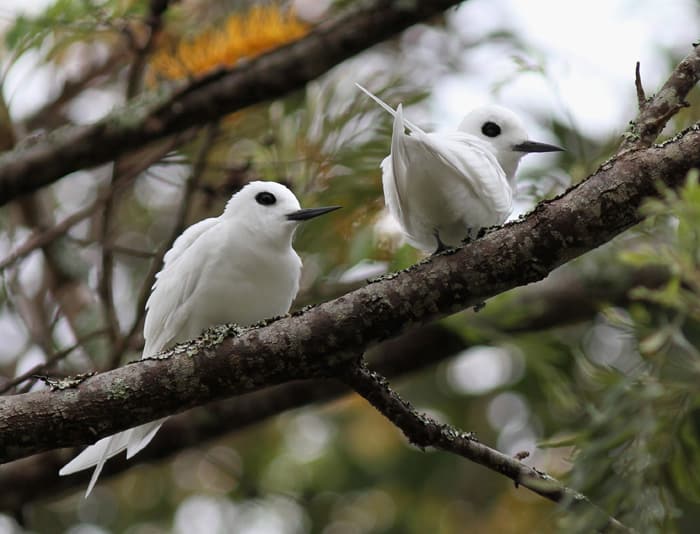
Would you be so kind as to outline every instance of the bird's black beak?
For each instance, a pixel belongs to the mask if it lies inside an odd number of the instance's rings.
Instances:
[[[341,206],[331,206],[327,207],[323,207],[302,209],[292,212],[286,215],[287,219],[291,221],[302,221],[310,219],[341,208]]]
[[[565,149],[557,146],[539,142],[531,141],[526,141],[513,146],[513,150],[526,153],[539,153],[559,151],[565,151]]]

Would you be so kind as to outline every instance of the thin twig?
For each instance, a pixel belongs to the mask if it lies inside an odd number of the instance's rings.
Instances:
[[[105,319],[109,329],[110,342],[113,347],[125,346],[124,337],[120,335],[120,329],[114,301],[112,278],[114,266],[114,260],[113,249],[109,243],[110,235],[110,224],[114,209],[112,196],[105,205],[102,218],[101,233],[102,252],[101,273],[98,289],[103,305]],[[130,100],[135,97],[139,90],[147,57],[153,46],[154,40],[162,25],[162,16],[169,4],[169,0],[151,0],[149,4],[149,13],[146,23],[149,32],[145,43],[140,47],[132,41],[132,45],[137,48],[135,58],[129,70],[126,88],[126,99]],[[110,183],[115,183],[119,178],[121,171],[120,159],[114,161]]]
[[[147,59],[153,47],[156,38],[162,26],[163,16],[168,7],[170,0],[151,0],[149,3],[149,14],[145,21],[148,31],[145,43],[136,49],[136,55],[134,60],[130,67],[127,82],[127,98],[129,99],[135,96],[139,91]]]
[[[10,272],[10,276],[4,278],[7,301],[11,306],[17,310],[17,313],[27,328],[31,342],[36,345],[47,355],[51,352],[52,341],[50,324],[46,316],[43,304],[43,299],[46,289],[46,284],[42,282],[34,297],[30,297],[25,294],[19,282],[19,270]]]
[[[638,108],[640,112],[642,112],[646,103],[646,97],[642,83],[640,73],[640,62],[637,62],[635,68],[635,84],[637,96],[638,104]]]
[[[108,197],[101,217],[102,221],[99,239],[102,245],[102,267],[101,274],[98,284],[98,293],[102,300],[107,325],[110,330],[110,342],[113,347],[122,342],[114,304],[112,282],[112,273],[116,248],[110,241],[109,229],[112,212],[114,208],[113,203],[114,194],[131,183],[134,179],[177,147],[191,139],[196,134],[193,128],[168,139],[161,143],[146,147],[137,153],[129,155],[114,163],[113,171],[109,188],[115,191]]]
[[[44,362],[36,365],[24,373],[14,378],[0,387],[0,394],[4,394],[15,386],[30,378],[37,373],[45,371],[66,357],[85,343],[90,340],[106,333],[106,329],[100,329],[84,336],[77,340],[76,343],[55,353]]]
[[[114,344],[109,360],[110,368],[118,366],[120,360],[133,338],[140,329],[145,313],[145,306],[155,280],[156,274],[160,271],[165,254],[170,249],[177,238],[184,230],[191,205],[191,198],[198,185],[200,179],[206,168],[206,161],[218,132],[218,123],[211,123],[206,131],[201,146],[195,158],[192,171],[186,181],[181,201],[176,216],[176,221],[170,236],[153,256],[151,267],[142,284],[136,306],[136,316],[129,331]]]
[[[36,232],[0,262],[0,272],[34,251],[47,245],[70,230],[74,226],[91,215],[105,202],[107,195],[104,194],[99,197],[90,205],[70,215],[54,226],[42,232]]]
[[[644,94],[639,73],[639,62],[636,67],[636,76],[637,96],[640,107],[639,113],[624,136],[624,139],[618,151],[618,155],[624,152],[649,147],[658,137],[669,120],[681,109],[689,105],[685,99],[688,93],[696,84],[700,76],[700,46],[694,46],[693,50],[676,66],[660,90],[651,98],[640,100],[640,96]]]
[[[110,233],[110,223],[114,209],[114,195],[109,195],[106,199],[102,211],[99,240],[102,245],[102,257],[99,282],[98,283],[98,291],[102,304],[105,317],[105,321],[107,325],[110,344],[113,345],[119,340],[119,324],[114,301],[112,276],[114,265],[114,258],[110,244],[108,243],[111,238]],[[111,191],[118,184],[119,172],[119,162],[115,160],[113,167],[112,176],[108,187]]]
[[[109,245],[113,252],[139,258],[152,259],[155,255],[155,253],[150,251],[136,249],[116,244]],[[89,246],[93,244],[92,240],[69,235],[65,235],[65,239],[80,246],[85,247]]]
[[[363,361],[350,363],[341,377],[344,382],[364,398],[390,421],[401,430],[410,442],[422,449],[432,447],[459,455],[513,480],[516,485],[525,487],[545,498],[568,507],[573,505],[590,507],[595,510],[605,530],[620,532],[633,532],[589,501],[586,497],[543,472],[524,464],[515,458],[504,454],[481,443],[470,433],[466,433],[446,424],[439,423],[425,414],[420,414],[394,391],[384,377],[368,369]]]
[[[43,251],[52,293],[60,311],[67,319],[75,338],[80,338],[76,317],[78,307],[70,302],[81,298],[80,286],[71,284],[76,280],[67,275],[60,262],[55,257],[55,252],[49,245],[56,239],[63,235],[75,224],[97,211],[107,198],[129,184],[146,168],[172,150],[174,146],[190,138],[192,129],[184,133],[145,149],[136,154],[125,158],[124,175],[119,184],[102,192],[93,204],[53,226],[47,221],[40,221],[37,216],[48,212],[29,205],[29,198],[23,210],[23,216],[27,224],[41,230],[33,235],[1,263],[3,270],[38,248]],[[37,343],[44,351],[47,356],[53,352],[53,346],[43,334]],[[25,318],[25,322],[32,333],[31,322]]]
[[[98,285],[98,291],[102,304],[106,323],[108,327],[109,338],[111,346],[116,346],[121,340],[119,323],[116,311],[113,292],[113,282],[112,278],[114,266],[113,248],[111,243],[110,226],[114,209],[114,196],[110,195],[105,203],[101,218],[99,241],[102,245],[101,267]],[[140,77],[141,69],[136,70],[132,68],[129,74],[126,91],[127,101],[134,96]],[[110,179],[110,190],[118,182],[121,172],[120,160],[116,159],[113,164]],[[140,62],[141,57],[138,53],[134,65]]]
[[[35,311],[33,324],[31,317],[24,316],[25,323],[32,333],[41,333],[39,338],[34,337],[36,343],[47,357],[53,352],[53,328],[58,314],[63,314],[74,337],[78,337],[79,328],[77,324],[78,312],[86,302],[85,293],[80,289],[84,287],[76,275],[58,257],[58,250],[49,242],[43,244],[40,248],[43,259],[39,289],[30,300]],[[49,231],[53,224],[53,216],[47,206],[42,194],[38,192],[18,200],[16,206],[21,217],[21,224],[34,229],[35,232]],[[49,293],[56,306],[53,317],[49,317],[50,300],[46,300]],[[40,331],[35,330],[37,324]]]
[[[28,131],[39,129],[55,128],[68,122],[58,113],[62,108],[86,89],[98,78],[112,74],[118,65],[122,62],[125,51],[123,45],[117,45],[109,50],[108,57],[87,65],[77,77],[66,80],[55,98],[40,108],[24,121]]]

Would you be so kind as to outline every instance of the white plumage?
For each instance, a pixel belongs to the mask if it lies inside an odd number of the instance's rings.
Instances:
[[[526,152],[547,152],[561,149],[552,145],[530,141],[520,120],[510,111],[497,105],[479,108],[466,115],[457,132],[443,133],[427,133],[403,117],[401,104],[395,111],[383,101],[363,87],[355,84],[394,117],[390,155],[381,162],[384,197],[390,212],[400,224],[409,242],[417,248],[430,252],[460,245],[464,239],[473,237],[479,229],[504,223],[511,211],[513,192],[512,185],[519,160]]]
[[[298,290],[302,262],[292,246],[293,233],[299,222],[328,212],[338,207],[302,209],[293,193],[283,185],[273,182],[251,182],[231,198],[221,216],[203,220],[187,228],[165,255],[163,268],[158,274],[146,307],[144,357],[152,356],[178,343],[199,336],[204,329],[217,324],[232,322],[241,325],[249,325],[269,317],[287,313]],[[126,449],[129,459],[149,443],[165,420],[161,419],[104,438],[86,449],[58,472],[61,476],[96,466],[87,490],[86,497],[91,492],[106,460]]]

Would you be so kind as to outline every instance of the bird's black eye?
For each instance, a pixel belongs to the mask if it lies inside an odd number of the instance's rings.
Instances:
[[[489,137],[496,137],[501,133],[501,129],[499,125],[493,122],[489,121],[484,123],[481,130],[483,134]]]
[[[273,205],[276,201],[276,197],[272,193],[266,192],[262,192],[257,194],[255,198],[258,203],[262,205]]]

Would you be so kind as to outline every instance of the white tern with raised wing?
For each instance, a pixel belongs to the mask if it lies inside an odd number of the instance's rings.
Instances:
[[[145,345],[143,355],[149,357],[178,343],[199,336],[206,327],[232,322],[244,326],[275,316],[287,313],[298,290],[302,263],[292,246],[293,235],[298,223],[334,210],[339,206],[302,209],[295,195],[286,187],[278,183],[257,181],[246,185],[229,200],[221,216],[203,220],[189,227],[179,236],[165,256],[163,268],[158,274],[146,307],[144,330]],[[106,460],[126,449],[128,459],[144,448],[152,439],[165,420],[164,418],[104,438],[86,449],[60,470],[59,475],[66,475],[96,466],[85,495],[90,494]]]
[[[510,110],[494,105],[478,108],[466,115],[459,126],[458,131],[445,133],[427,133],[403,117],[402,104],[395,110],[361,85],[355,84],[394,117],[390,155],[381,162],[384,197],[390,212],[401,226],[409,243],[427,252],[438,252],[448,247],[458,246],[466,239],[473,238],[480,229],[503,224],[512,210],[513,182],[519,161],[525,153],[560,151],[559,147],[529,140],[522,121]]]

